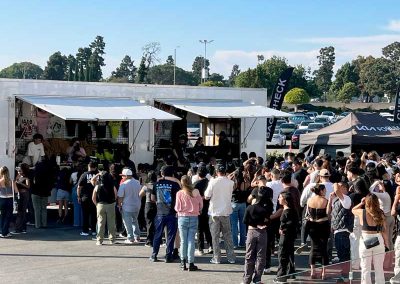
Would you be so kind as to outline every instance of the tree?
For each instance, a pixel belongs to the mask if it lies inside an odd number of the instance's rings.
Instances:
[[[142,48],[143,52],[143,57],[145,58],[146,66],[147,69],[154,65],[155,65],[156,62],[160,62],[160,58],[158,56],[161,51],[161,46],[159,42],[151,42],[147,44]]]
[[[192,65],[192,71],[199,85],[201,82],[201,76],[204,63],[204,57],[200,56],[197,56],[194,60],[193,64]],[[208,59],[206,59],[206,69],[209,70],[209,66],[210,64]]]
[[[136,79],[137,83],[147,83],[147,78],[148,68],[146,66],[146,58],[147,57],[143,56],[142,57],[137,74],[137,78]]]
[[[89,45],[91,51],[89,57],[88,62],[89,72],[88,70],[88,75],[86,80],[89,81],[100,81],[102,78],[102,71],[101,67],[105,66],[105,64],[103,56],[105,53],[104,48],[105,50],[105,45],[104,38],[101,36],[96,36],[95,40]],[[88,56],[89,53],[86,51]]]
[[[77,71],[77,61],[74,56],[70,54],[67,58],[66,74],[65,77],[68,81],[74,81],[76,76],[75,74]]]
[[[117,82],[126,82],[133,83],[135,79],[136,75],[136,67],[134,66],[134,62],[129,55],[125,55],[125,56],[122,60],[119,67],[117,67],[115,71],[112,72],[111,77],[108,81]]]
[[[208,82],[204,82],[200,84],[200,86],[211,87],[223,87],[225,86],[223,82],[221,81],[206,81]]]
[[[5,68],[0,71],[0,78],[25,79],[39,79],[41,78],[43,73],[43,69],[39,66],[30,62],[22,62],[20,63],[15,63]]]
[[[255,74],[255,69],[250,69],[249,67],[249,69],[237,75],[237,76],[235,79],[235,87],[247,88],[251,88],[254,84]]]
[[[208,79],[209,81],[218,82],[223,82],[224,80],[224,76],[220,74],[216,73],[212,73],[209,77]]]
[[[319,55],[317,56],[319,63],[319,69],[314,71],[315,79],[314,77],[315,84],[316,84],[321,95],[329,91],[329,89],[332,83],[333,69],[335,62],[335,51],[334,47],[330,46],[326,47],[320,49]]]
[[[378,58],[368,57],[365,61],[361,66],[360,76],[360,80],[364,90],[370,97],[378,96],[379,98],[383,97],[385,93],[388,94],[390,99],[394,98],[396,90],[396,80],[395,76],[394,67],[390,60],[383,58]],[[365,100],[370,102],[370,99]]]
[[[282,72],[288,68],[288,66],[286,58],[277,56],[272,56],[272,57],[263,62],[260,66],[264,72],[265,76],[265,80],[260,78],[257,80],[262,81],[263,81],[263,85],[259,87],[267,88],[268,92],[271,93],[276,83]],[[261,73],[256,72],[256,76],[261,76]]]
[[[147,75],[147,79],[148,83],[160,85],[172,85],[173,83],[174,66],[169,64],[164,64],[162,65],[156,65],[150,68]],[[176,85],[197,85],[197,84],[192,72],[185,71],[182,68],[176,67],[176,82],[175,80]]]
[[[67,65],[67,58],[58,51],[59,52],[56,52],[50,56],[44,71],[43,78],[49,80],[65,80],[66,69]]]
[[[236,65],[233,65],[231,73],[228,79],[228,85],[229,87],[233,87],[235,84],[235,80],[236,78],[240,73],[241,72],[239,68],[239,65],[235,64]]]
[[[383,48],[382,51],[383,56],[390,61],[393,65],[394,70],[396,78],[396,83],[399,83],[400,77],[400,42],[395,42]]]
[[[170,65],[174,65],[174,60],[172,55],[169,55],[166,61],[166,63]]]
[[[354,82],[347,82],[349,83],[345,83],[341,90],[339,92],[336,98],[339,101],[347,104],[351,102],[353,97],[357,97],[359,94],[359,90]]]
[[[359,82],[359,75],[356,69],[356,65],[352,63],[348,62],[347,62],[341,66],[337,71],[335,76],[335,80],[332,84],[330,88],[330,92],[334,93],[337,96],[339,92],[343,87],[346,83],[354,83],[356,87],[358,86]]]
[[[309,103],[310,99],[309,95],[308,94],[304,89],[298,88],[294,88],[287,92],[287,93],[284,98],[284,102],[290,104],[294,104],[296,105],[305,103]]]

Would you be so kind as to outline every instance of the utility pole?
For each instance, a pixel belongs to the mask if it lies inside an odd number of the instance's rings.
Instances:
[[[203,44],[204,42],[204,58],[203,62],[202,77],[203,82],[207,82],[206,81],[208,77],[208,74],[206,66],[206,62],[207,48],[207,44],[209,44],[213,42],[215,40],[199,40],[199,42]]]
[[[173,85],[177,84],[176,83],[176,49],[180,47],[181,46],[176,46],[176,48],[174,50],[174,67],[173,71],[174,69],[173,78]]]

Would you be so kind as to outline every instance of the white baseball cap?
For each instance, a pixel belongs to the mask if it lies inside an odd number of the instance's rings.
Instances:
[[[122,170],[121,176],[132,176],[132,171],[130,169],[126,168]]]

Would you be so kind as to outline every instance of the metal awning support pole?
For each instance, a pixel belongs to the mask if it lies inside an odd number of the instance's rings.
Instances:
[[[241,144],[242,145],[245,143],[248,136],[254,126],[254,125],[258,118],[255,118],[249,130],[245,136]]]
[[[144,121],[145,120],[142,120],[141,124],[132,142],[130,148],[131,153],[132,151],[134,146],[139,133],[140,133],[140,131],[143,125]]]

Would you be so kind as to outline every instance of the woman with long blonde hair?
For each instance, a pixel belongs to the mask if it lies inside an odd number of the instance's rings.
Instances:
[[[375,272],[375,283],[384,283],[385,281],[383,268],[385,247],[386,247],[388,243],[386,231],[386,225],[384,213],[380,208],[379,199],[375,194],[371,194],[362,199],[361,203],[356,206],[352,209],[353,214],[359,217],[362,228],[362,237],[360,238],[359,251],[361,259],[361,284],[367,284],[371,283],[371,263],[373,260]],[[365,209],[361,208],[365,205]]]
[[[178,214],[178,222],[179,234],[181,241],[180,246],[181,268],[183,270],[193,271],[198,270],[198,267],[194,265],[195,237],[198,225],[198,217],[203,206],[203,200],[198,190],[193,188],[190,176],[184,175],[181,179],[181,190],[177,193],[176,198],[175,210]],[[186,267],[186,263],[190,264],[188,268]]]
[[[1,232],[0,237],[2,238],[6,238],[11,236],[9,229],[9,226],[12,218],[13,210],[13,195],[16,188],[15,182],[11,180],[9,171],[7,167],[4,166],[0,168],[0,214],[1,212],[0,219]]]

